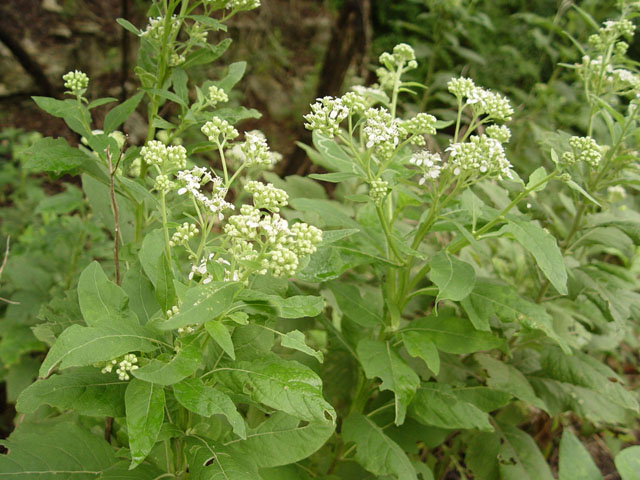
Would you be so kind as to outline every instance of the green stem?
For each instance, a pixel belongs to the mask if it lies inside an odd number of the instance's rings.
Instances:
[[[397,248],[393,239],[391,231],[381,205],[376,205],[376,210],[386,238],[388,246],[394,254],[396,260],[403,262],[403,258],[401,254]]]
[[[166,204],[166,195],[164,191],[161,191],[161,208],[162,222],[164,234],[165,244],[165,252],[167,259],[171,271],[173,271],[173,267],[171,259],[170,238],[169,240],[168,226]]]

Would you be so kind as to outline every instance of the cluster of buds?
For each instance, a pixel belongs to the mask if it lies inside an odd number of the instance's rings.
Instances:
[[[489,119],[497,121],[509,121],[514,111],[508,99],[504,96],[498,93],[476,86],[472,79],[461,77],[451,79],[448,83],[448,90],[466,105],[470,105],[473,110],[475,116],[485,116]]]
[[[174,247],[178,245],[186,245],[189,241],[192,238],[199,233],[199,230],[195,224],[191,224],[185,221],[182,225],[177,227],[176,232],[174,232],[169,243],[170,247]]]
[[[508,143],[511,137],[511,132],[509,128],[505,125],[497,126],[499,125],[491,125],[486,128],[486,133],[489,137],[494,139],[501,143]]]
[[[128,373],[139,368],[137,364],[138,360],[136,355],[131,353],[126,355],[120,360],[114,359],[107,363],[101,371],[104,374],[112,372],[113,368],[117,365],[116,372],[118,376],[119,380],[124,381],[131,379]]]
[[[350,113],[349,108],[343,103],[342,99],[327,96],[322,98],[318,98],[315,103],[311,105],[311,113],[304,115],[306,129],[316,131],[323,135],[331,138],[338,134],[340,123],[346,119]]]
[[[202,133],[207,137],[209,141],[219,146],[224,145],[226,141],[232,140],[238,137],[239,135],[238,131],[227,121],[214,115],[211,121],[206,122],[201,129]]]
[[[153,18],[149,18],[149,22],[145,30],[140,33],[140,37],[156,40],[162,40],[164,37],[165,17],[160,16]],[[170,29],[171,30],[170,34],[172,33],[180,27],[180,21],[176,15],[173,15],[169,21]]]
[[[209,92],[208,100],[210,105],[214,106],[219,103],[226,103],[229,99],[227,93],[221,88],[214,85],[209,87]]]
[[[475,135],[470,137],[468,142],[457,143],[453,143],[445,150],[450,153],[446,167],[450,169],[455,176],[494,176],[501,180],[504,177],[511,178],[511,165],[507,158],[502,144],[497,140],[486,135],[476,136]]]
[[[87,75],[81,71],[75,70],[76,71],[69,72],[64,75],[63,74],[64,86],[69,93],[77,97],[81,96],[86,92],[89,83],[89,79]]]
[[[168,175],[160,174],[155,177],[154,184],[154,190],[161,192],[167,192],[175,188],[175,183],[169,179]]]
[[[239,145],[239,148],[236,152],[236,158],[242,162],[247,167],[257,166],[263,168],[272,166],[282,158],[280,154],[271,151],[267,142],[265,135],[259,131],[245,132],[245,141]]]
[[[185,148],[181,145],[174,145],[168,146],[158,140],[150,140],[141,150],[141,155],[144,161],[149,165],[154,165],[164,172],[186,168],[187,160],[187,153]]]
[[[214,258],[215,255],[212,253],[207,257],[203,257],[200,261],[193,264],[190,272],[188,276],[189,281],[194,279],[195,275],[199,275],[202,280],[202,284],[207,284],[213,281],[213,276],[209,272],[207,266],[208,261]]]
[[[578,162],[583,162],[595,168],[599,163],[602,157],[602,149],[591,136],[583,137],[574,136],[570,138],[569,143],[572,151],[568,152],[564,152],[561,158],[564,165],[571,166]]]
[[[380,85],[384,89],[389,90],[393,88],[399,71],[400,74],[418,67],[414,50],[409,44],[401,43],[394,47],[393,52],[385,52],[380,55],[379,61],[383,66],[376,70]]]
[[[231,238],[231,252],[238,267],[239,278],[245,278],[257,261],[262,267],[255,273],[262,274],[270,273],[277,277],[292,276],[299,266],[299,258],[314,253],[322,238],[322,231],[305,223],[298,223],[292,226],[276,212],[270,214],[260,210],[261,207],[272,211],[286,205],[286,193],[270,185],[265,185],[252,181],[247,187],[254,195],[254,205],[243,205],[240,210],[240,214],[231,216],[224,228],[225,233]]]
[[[369,196],[376,205],[381,205],[387,195],[389,186],[387,182],[381,179],[375,179],[370,182]]]
[[[251,181],[245,186],[245,190],[253,195],[253,202],[255,207],[259,209],[265,209],[274,212],[279,212],[281,207],[288,205],[288,194],[283,190],[277,188],[270,184],[266,184],[256,181]]]

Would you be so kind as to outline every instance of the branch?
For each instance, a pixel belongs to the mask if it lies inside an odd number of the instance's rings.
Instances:
[[[7,237],[7,238],[4,257],[1,265],[0,266],[0,277],[1,277],[7,261],[10,247],[10,236]],[[11,301],[11,300],[0,297],[0,301],[11,304],[15,305],[19,304],[19,302]]]

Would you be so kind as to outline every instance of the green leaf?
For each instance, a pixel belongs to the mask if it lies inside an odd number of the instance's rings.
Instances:
[[[479,432],[472,437],[467,446],[465,453],[465,463],[471,470],[476,478],[484,480],[499,480],[499,469],[498,454],[500,446],[501,436],[496,432]]]
[[[40,368],[39,373],[41,377],[48,377],[58,365],[60,369],[78,366],[87,366],[98,362],[107,361],[130,352],[139,351],[148,353],[156,348],[155,340],[144,327],[124,321],[119,320],[110,325],[102,325],[95,327],[85,327],[78,325],[72,325],[63,332],[52,347]]]
[[[78,283],[78,299],[83,317],[88,326],[98,326],[105,323],[110,323],[118,318],[122,317],[128,303],[128,298],[123,289],[108,279],[101,266],[98,262],[94,261],[89,266],[85,268],[80,276]]]
[[[100,474],[99,480],[156,480],[163,475],[163,471],[157,467],[148,463],[139,465],[133,470],[129,470],[129,463],[125,461],[120,461]]]
[[[355,442],[357,448],[355,457],[359,464],[375,475],[393,475],[402,480],[418,480],[415,470],[405,452],[392,440],[386,435],[382,429],[369,418],[361,414],[354,413],[345,419],[342,425],[342,434],[344,442]]]
[[[55,117],[62,118],[71,130],[86,138],[91,136],[90,126],[91,120],[88,110],[83,106],[79,105],[77,101],[72,99],[62,100],[46,97],[34,96],[32,98],[38,106],[40,108]]]
[[[215,82],[216,86],[223,89],[225,92],[229,93],[232,89],[242,78],[246,70],[247,63],[243,61],[244,62],[236,62],[229,65],[226,76],[219,82]]]
[[[392,390],[395,395],[395,425],[401,425],[404,421],[407,407],[411,401],[420,383],[419,377],[413,370],[397,353],[388,342],[366,339],[362,339],[357,346],[358,358],[364,369],[367,378],[372,379],[378,376],[382,381],[380,390]]]
[[[177,302],[176,297],[176,293],[173,281],[174,280],[169,261],[164,253],[158,258],[157,276],[155,286],[155,297],[162,310],[166,312],[172,308]]]
[[[207,44],[207,48],[201,48],[188,55],[185,62],[180,66],[185,70],[198,65],[209,64],[221,56],[227,49],[231,43],[231,39],[227,38],[216,45]]]
[[[235,434],[242,438],[246,438],[246,429],[244,420],[237,410],[232,400],[224,393],[215,388],[204,385],[201,380],[192,378],[173,385],[173,390],[177,401],[187,409],[195,413],[204,417],[220,414],[225,416],[232,427]]]
[[[257,467],[252,461],[252,457],[241,457],[230,452],[227,449],[210,444],[206,442],[198,436],[197,439],[189,438],[187,444],[186,454],[189,467],[189,477],[195,480],[255,480],[260,478]]]
[[[477,351],[490,350],[494,348],[504,348],[505,341],[493,334],[476,330],[469,320],[454,317],[436,316],[430,316],[412,321],[410,325],[402,330],[402,332],[413,332],[426,340],[433,342],[439,350],[447,353],[458,354],[472,353]]]
[[[602,476],[598,468],[595,464],[591,456],[576,436],[567,429],[565,429],[560,442],[559,453],[559,472],[558,480],[572,480],[576,479],[587,480],[602,480]]]
[[[333,424],[326,422],[301,422],[298,418],[279,412],[271,416],[256,428],[249,431],[245,440],[234,440],[225,444],[226,448],[239,457],[248,457],[253,459],[259,468],[264,468],[280,466],[298,462],[308,457],[322,447],[331,436],[334,430]]]
[[[134,378],[130,381],[125,394],[126,416],[127,429],[129,437],[129,446],[132,460],[131,469],[143,462],[155,444],[164,419],[165,396],[163,387]]]
[[[562,296],[568,294],[567,285],[567,273],[562,254],[557,244],[556,240],[551,234],[529,221],[521,221],[510,217],[508,224],[502,229],[512,234],[519,243],[532,254],[541,270],[551,283]]]
[[[117,17],[116,22],[120,25],[126,30],[136,35],[140,35],[140,30],[124,18],[118,18]]]
[[[332,183],[338,183],[355,178],[359,178],[358,174],[351,172],[332,172],[334,173],[315,174],[311,174],[307,177],[317,180]]]
[[[148,382],[166,386],[176,383],[193,374],[201,365],[203,353],[196,336],[185,340],[177,350],[176,355],[167,363],[161,361],[157,359],[153,359],[147,364],[131,372],[135,377]]]
[[[119,417],[124,416],[124,407],[123,400],[127,382],[118,380],[116,374],[102,374],[98,368],[91,367],[68,370],[62,375],[54,375],[49,378],[36,381],[24,390],[19,397],[16,407],[17,411],[23,413],[34,413],[38,407],[46,404],[64,411],[70,409],[82,415]]]
[[[100,437],[72,423],[62,422],[53,425],[47,424],[38,427],[23,424],[6,440],[1,442],[10,452],[6,455],[0,455],[0,479],[14,478],[29,480],[37,479],[42,480],[66,479],[83,480],[96,479],[101,472],[117,462],[112,447]]]
[[[454,257],[449,255],[445,252],[441,251],[429,260],[430,269],[429,276],[432,282],[438,286],[439,290],[437,301],[445,299],[459,301],[468,296],[473,289],[476,277],[474,268],[469,264]]]
[[[199,285],[188,290],[182,299],[182,305],[179,312],[168,320],[158,325],[161,330],[172,330],[189,325],[198,325],[217,318],[227,310],[233,302],[235,294],[243,288],[242,284],[234,282],[213,282],[205,285]]]
[[[324,359],[323,353],[313,349],[305,343],[305,335],[298,330],[294,330],[281,335],[281,345],[284,347],[296,350],[314,357],[321,363],[323,363]]]
[[[330,200],[307,198],[294,198],[290,200],[290,205],[295,208],[298,212],[305,212],[315,220],[313,223],[321,227],[359,228],[359,224],[348,214],[344,206],[338,202]]]
[[[103,126],[104,134],[108,134],[112,132],[125,122],[125,121],[137,107],[144,95],[144,92],[139,92],[111,110],[106,114]]]
[[[155,298],[153,286],[141,270],[140,265],[136,264],[129,269],[124,276],[122,283],[122,287],[129,299],[129,307],[145,325],[154,314],[161,309]]]
[[[204,324],[205,328],[209,334],[224,351],[230,357],[235,360],[235,354],[233,342],[231,338],[231,335],[227,327],[219,320],[212,320]]]
[[[529,176],[529,180],[526,186],[526,189],[529,189],[542,180],[548,175],[544,167],[539,167]],[[545,182],[533,190],[531,190],[536,192],[543,190],[546,186],[547,182]]]
[[[28,155],[28,159],[24,167],[29,170],[59,174],[71,171],[79,167],[84,166],[90,162],[96,161],[84,152],[76,148],[71,147],[64,138],[42,138],[26,151]]]
[[[252,400],[308,421],[326,421],[328,416],[335,422],[336,414],[332,406],[322,398],[322,383],[317,374],[307,367],[295,361],[286,361],[274,356],[269,355],[250,361],[239,361],[229,365],[220,367],[216,370],[212,377],[235,392],[247,394]]]
[[[474,357],[479,363],[488,373],[487,385],[492,388],[504,391],[509,393],[515,397],[543,410],[548,411],[548,409],[544,402],[536,396],[534,389],[524,375],[514,367],[486,355],[479,354]]]
[[[146,235],[144,238],[138,257],[146,275],[154,286],[154,288],[157,284],[158,272],[159,264],[160,266],[159,258],[164,255],[164,234],[162,229],[156,229]]]
[[[486,413],[471,403],[460,399],[452,389],[446,384],[431,383],[423,383],[418,390],[409,408],[410,416],[423,424],[448,429],[477,429],[485,431],[493,430]]]
[[[638,476],[638,472],[640,472],[640,446],[637,445],[626,448],[617,454],[614,460],[617,470],[620,475],[622,480],[637,480]]]
[[[499,467],[500,475],[500,480],[553,480],[553,476],[548,465],[534,440],[525,432],[509,425],[501,425],[501,433],[504,441],[501,445],[499,452],[499,456],[501,460]]]
[[[439,373],[440,365],[440,358],[436,346],[431,340],[421,333],[409,331],[401,334],[403,343],[408,353],[413,357],[418,357],[423,359],[429,369],[436,375]]]
[[[564,339],[554,330],[553,319],[543,306],[532,302],[523,298],[512,288],[489,279],[484,278],[476,284],[473,292],[461,303],[476,328],[489,331],[489,320],[494,314],[503,322],[516,322],[529,329],[540,330],[557,343],[566,353],[570,353],[569,347]]]
[[[354,285],[336,281],[332,282],[327,285],[333,294],[342,313],[361,326],[368,328],[374,327],[382,323],[381,313],[373,303],[363,301],[359,288]]]
[[[313,296],[301,295],[284,298],[278,295],[274,295],[255,290],[244,290],[237,298],[249,304],[257,302],[260,303],[266,303],[275,308],[275,315],[282,318],[298,319],[304,317],[315,317],[321,313],[324,307],[324,299],[319,296]]]

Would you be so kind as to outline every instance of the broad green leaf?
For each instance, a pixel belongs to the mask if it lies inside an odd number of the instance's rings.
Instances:
[[[640,469],[640,446],[636,445],[627,448],[618,453],[614,459],[615,465],[622,480],[637,480]]]
[[[303,212],[308,213],[313,216],[314,223],[321,227],[359,228],[359,224],[347,213],[349,211],[340,203],[335,201],[318,199],[304,198],[295,198],[290,200],[290,204],[299,212]]]
[[[187,56],[186,61],[180,66],[185,70],[198,65],[209,64],[221,56],[227,49],[231,43],[231,39],[227,38],[216,45],[207,44],[207,48],[202,48],[194,51],[194,52]]]
[[[176,297],[176,293],[173,281],[174,280],[170,265],[165,253],[163,253],[158,259],[157,275],[155,285],[155,296],[158,303],[165,312],[171,309],[177,302]]]
[[[402,333],[403,343],[408,353],[413,357],[418,357],[423,359],[429,369],[436,375],[439,373],[440,367],[440,358],[435,344],[428,338],[419,332],[414,332],[410,331]]]
[[[137,107],[144,95],[144,92],[140,92],[115,107],[106,114],[103,127],[104,132],[108,134],[112,132],[125,122],[125,121]]]
[[[544,179],[548,175],[544,167],[539,167],[529,176],[529,180],[526,186],[526,189],[529,189]],[[546,186],[547,182],[546,181],[531,191],[537,192],[543,190]]]
[[[522,221],[511,217],[508,224],[502,229],[512,234],[519,243],[532,254],[541,270],[551,283],[562,296],[568,294],[567,285],[567,273],[562,254],[558,246],[555,238],[549,233],[536,225],[530,221]]]
[[[40,377],[48,377],[57,366],[61,369],[78,366],[87,366],[99,362],[107,361],[130,352],[149,352],[155,349],[157,341],[144,327],[120,320],[110,325],[102,325],[95,327],[85,327],[78,325],[72,325],[63,332],[52,347],[40,368]]]
[[[515,397],[543,410],[547,411],[547,407],[543,401],[537,397],[533,388],[524,375],[514,367],[506,363],[502,362],[487,355],[478,354],[474,357],[479,363],[488,373],[487,385],[492,388],[504,391],[509,393]]]
[[[86,480],[97,479],[101,472],[116,463],[114,451],[111,446],[100,437],[70,422],[61,422],[56,424],[45,424],[41,426],[21,425],[8,439],[1,442],[10,452],[5,455],[0,455],[0,479],[51,480]]]
[[[414,371],[399,355],[388,342],[366,339],[362,339],[357,346],[358,358],[364,369],[366,376],[371,379],[378,377],[382,380],[380,390],[390,390],[394,392],[395,404],[395,425],[401,425],[404,421],[407,407],[411,401],[420,383],[420,379]]]
[[[465,452],[465,463],[471,470],[475,478],[486,480],[500,480],[499,475],[499,469],[498,454],[500,447],[501,436],[496,432],[479,432],[473,436],[467,445]]]
[[[226,417],[233,429],[234,433],[242,438],[246,438],[246,430],[244,420],[237,410],[232,400],[224,393],[213,387],[204,385],[200,379],[190,378],[172,386],[177,401],[187,409],[204,417],[210,417],[213,415],[220,414]]]
[[[259,468],[275,467],[298,462],[308,457],[322,447],[331,436],[334,430],[333,424],[326,422],[302,422],[297,418],[281,413],[275,413],[257,427],[249,431],[244,440],[233,440],[225,444],[226,448],[235,453],[239,457],[249,457],[253,459]]]
[[[488,413],[499,409],[505,406],[512,397],[509,393],[499,390],[483,386],[454,386],[451,390],[458,399],[470,403],[483,411]]]
[[[260,479],[257,467],[250,457],[237,455],[224,448],[208,443],[203,439],[199,437],[193,437],[188,439],[186,451],[186,455],[189,468],[189,478],[196,480],[255,480]]]
[[[376,326],[382,323],[381,313],[374,304],[365,301],[362,297],[359,289],[354,285],[335,281],[328,284],[329,288],[333,294],[343,314],[348,317],[359,325],[367,328]]]
[[[59,100],[48,97],[33,96],[32,98],[38,106],[40,108],[55,117],[63,119],[70,129],[86,138],[91,135],[90,127],[91,119],[88,110],[73,99]]]
[[[64,411],[70,409],[82,415],[119,417],[124,416],[124,407],[123,400],[127,382],[118,380],[117,375],[113,373],[102,374],[98,368],[92,367],[71,369],[61,375],[54,375],[49,378],[36,381],[24,390],[19,397],[16,407],[17,411],[23,413],[32,413],[39,407],[46,404]]]
[[[336,414],[332,406],[322,398],[322,383],[319,377],[309,368],[295,361],[286,361],[270,355],[250,361],[239,361],[229,365],[217,368],[212,378],[218,381],[234,391],[247,394],[252,400],[308,421],[326,421],[329,416],[335,422]]]
[[[356,446],[355,458],[364,468],[375,475],[393,475],[399,479],[406,480],[417,480],[416,472],[404,451],[384,433],[384,431],[369,418],[361,414],[354,413],[345,419],[342,425],[342,434],[344,442],[354,442]]]
[[[243,290],[237,298],[248,304],[257,303],[265,303],[274,308],[274,314],[282,318],[291,318],[295,319],[305,317],[314,317],[320,314],[324,307],[324,298],[317,296],[313,296],[301,295],[284,298],[278,295],[274,295],[255,290]]]
[[[145,236],[140,250],[138,254],[139,259],[146,275],[155,287],[157,283],[159,263],[159,258],[164,255],[164,234],[162,229],[156,229]]]
[[[281,346],[288,348],[293,349],[314,357],[321,363],[323,363],[324,359],[323,353],[313,349],[306,344],[304,334],[298,330],[294,330],[281,335]]]
[[[145,325],[160,308],[155,298],[153,285],[146,277],[142,271],[140,265],[138,264],[129,269],[124,276],[122,283],[122,287],[129,299],[129,307],[137,316]]]
[[[132,461],[131,468],[141,464],[154,446],[164,419],[165,397],[163,387],[134,378],[130,381],[125,394],[127,432],[129,437],[129,445]]]
[[[461,399],[446,384],[424,383],[418,390],[409,407],[409,413],[411,417],[426,425],[431,425],[442,428],[451,429],[477,429],[485,431],[493,430],[486,413],[474,405]]]
[[[137,378],[152,383],[165,386],[174,384],[193,374],[201,365],[203,353],[196,336],[185,341],[177,349],[176,355],[167,363],[161,361],[157,359],[153,359],[147,364],[131,372]]]
[[[602,480],[602,476],[598,468],[595,464],[591,456],[576,436],[567,429],[565,429],[560,442],[559,453],[559,480],[572,480],[576,479],[587,480]]]
[[[311,160],[315,163],[322,166],[329,171],[347,172],[356,173],[363,177],[365,176],[363,171],[357,164],[333,139],[323,136],[316,131],[314,131],[312,136],[314,145],[318,152],[313,151],[310,147],[299,145],[306,150]],[[312,151],[315,155],[311,154]]]
[[[100,474],[97,480],[156,480],[163,475],[163,471],[157,467],[148,463],[146,463],[139,465],[133,470],[129,470],[129,463],[125,461],[120,461]]]
[[[98,262],[94,261],[84,270],[80,276],[78,284],[78,299],[83,317],[88,326],[98,326],[105,323],[107,324],[121,317],[128,303],[128,298],[123,289],[108,279],[101,266]]]
[[[205,328],[209,334],[224,351],[230,357],[235,360],[235,354],[233,342],[228,328],[219,320],[213,320],[204,323]]]
[[[548,465],[534,440],[526,433],[521,430],[509,425],[501,425],[500,430],[503,440],[499,452],[499,456],[501,460],[499,467],[500,475],[500,480],[553,480],[553,476]]]
[[[476,275],[473,266],[453,256],[448,255],[445,251],[441,251],[429,260],[430,269],[429,276],[432,282],[438,286],[439,291],[437,301],[446,299],[459,301],[467,297],[474,287]]]
[[[188,290],[182,299],[182,305],[178,313],[165,322],[161,323],[158,327],[163,330],[172,330],[189,325],[198,325],[217,318],[230,306],[234,299],[235,294],[242,289],[242,284],[233,282],[214,282],[204,285],[199,285]]]
[[[524,327],[535,330],[540,330],[557,343],[568,355],[571,351],[567,343],[554,329],[553,318],[542,305],[534,303],[521,297],[513,288],[483,277],[476,285],[472,293],[463,301],[462,305],[475,327],[481,330],[489,331],[489,319],[495,314],[502,322],[517,322]]]
[[[472,353],[477,351],[490,350],[494,348],[504,348],[505,344],[504,340],[490,333],[476,330],[469,320],[454,317],[436,316],[429,316],[412,321],[402,332],[413,332],[426,340],[433,342],[439,350],[447,353],[458,354]]]
[[[95,159],[89,156],[84,152],[76,148],[71,147],[64,138],[42,138],[31,147],[27,151],[29,158],[25,165],[25,169],[42,172],[49,172],[57,174],[71,171],[88,163],[96,161]]]
[[[234,86],[241,80],[246,70],[247,63],[243,61],[244,62],[236,62],[229,65],[226,76],[221,80],[215,83],[218,87],[222,88],[225,92],[229,93]]]
[[[339,183],[343,181],[359,177],[359,175],[355,173],[351,172],[333,172],[335,173],[315,174],[310,174],[309,177],[317,180],[332,183]]]

